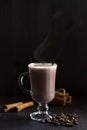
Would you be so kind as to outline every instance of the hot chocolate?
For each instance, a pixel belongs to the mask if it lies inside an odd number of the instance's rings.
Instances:
[[[49,102],[54,98],[55,94],[55,86],[56,72],[57,66],[56,64],[46,63],[32,63],[28,65],[30,77],[31,86],[32,94],[32,98],[37,102],[43,103],[47,103]]]

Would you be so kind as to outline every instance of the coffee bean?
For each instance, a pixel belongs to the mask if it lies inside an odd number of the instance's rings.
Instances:
[[[72,117],[72,114],[67,114],[68,117]]]
[[[74,125],[71,121],[70,123],[66,123],[66,126],[73,126]]]
[[[42,120],[43,123],[47,123],[45,122],[50,123],[56,126],[71,126],[79,124],[78,123],[77,118],[77,114],[67,114],[61,113],[61,114],[54,116],[56,117],[45,119],[47,120]]]
[[[42,122],[40,123],[46,123],[46,120],[44,119],[40,121]]]
[[[64,122],[64,118],[62,118],[58,119],[62,122]]]
[[[63,113],[62,113],[59,115],[63,118],[65,118],[67,116]]]
[[[73,122],[76,126],[78,123],[77,119],[74,119]]]
[[[52,123],[55,124],[58,122],[55,120],[53,120]]]
[[[78,125],[78,121],[75,121],[74,124],[77,125]]]
[[[46,121],[49,123],[51,123],[52,122],[50,118],[49,117]]]
[[[74,119],[75,118],[78,118],[77,114],[73,114]]]

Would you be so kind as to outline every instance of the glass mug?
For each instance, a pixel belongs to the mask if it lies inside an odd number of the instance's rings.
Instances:
[[[29,72],[25,72],[19,75],[18,82],[22,89],[26,94],[31,94],[33,100],[38,103],[37,110],[37,111],[30,114],[31,119],[39,121],[44,120],[42,119],[52,118],[53,114],[47,110],[49,109],[48,104],[48,103],[52,101],[55,96],[55,84],[56,76],[57,64],[55,63],[30,63],[28,66]],[[24,88],[24,85],[23,80],[26,75],[27,77],[27,73],[28,74],[30,78],[31,90],[28,90]]]

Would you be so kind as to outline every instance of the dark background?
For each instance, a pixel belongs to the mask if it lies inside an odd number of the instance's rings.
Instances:
[[[74,95],[81,95],[85,96],[87,93],[87,8],[87,4],[86,0],[10,0],[4,1],[6,0],[1,0],[0,3],[0,95],[21,95],[22,93],[18,85],[18,77],[21,72],[28,71],[27,65],[32,62],[56,62],[58,65],[57,75],[56,82],[56,89],[63,87],[69,92]]]

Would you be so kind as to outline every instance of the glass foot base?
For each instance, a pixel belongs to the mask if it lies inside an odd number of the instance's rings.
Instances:
[[[48,119],[49,118],[53,118],[51,117],[55,116],[55,114],[48,112],[50,113],[46,112],[41,113],[39,112],[34,112],[30,114],[31,119],[38,121],[42,121]]]

